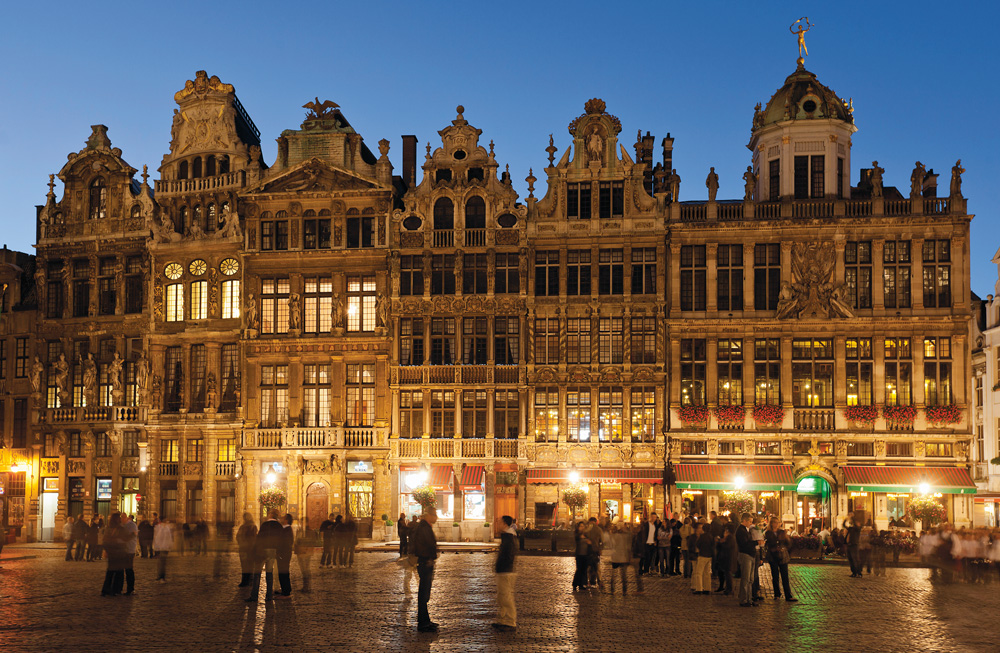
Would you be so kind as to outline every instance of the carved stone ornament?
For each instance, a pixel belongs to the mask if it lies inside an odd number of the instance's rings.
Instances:
[[[47,475],[57,475],[60,470],[60,460],[42,460],[41,466],[43,473]]]
[[[832,317],[853,318],[854,314],[845,297],[845,284],[837,284],[834,276],[837,256],[833,243],[794,243],[791,248],[792,270],[791,282],[784,282],[782,285],[775,317],[779,319],[798,318],[812,318],[827,319]]]
[[[111,472],[112,462],[111,458],[102,457],[94,459],[94,472],[97,474],[107,474]]]
[[[319,474],[326,473],[327,469],[327,460],[305,460],[305,473],[310,474]]]
[[[73,474],[81,474],[85,473],[86,464],[85,460],[79,459],[71,459],[67,461],[67,467],[68,473]]]

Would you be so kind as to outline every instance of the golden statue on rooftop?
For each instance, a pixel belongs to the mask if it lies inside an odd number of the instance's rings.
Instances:
[[[809,22],[808,17],[801,17],[790,26],[790,32],[797,35],[799,56],[797,61],[799,65],[804,65],[804,57],[809,55],[805,42],[805,34],[814,26]]]

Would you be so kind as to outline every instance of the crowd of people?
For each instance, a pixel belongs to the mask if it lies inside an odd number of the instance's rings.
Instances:
[[[1000,580],[1000,529],[989,529],[983,528],[969,529],[963,528],[956,530],[950,523],[922,532],[919,541],[919,551],[922,561],[931,568],[930,581],[948,583],[959,580],[969,583],[990,583],[994,580]]]

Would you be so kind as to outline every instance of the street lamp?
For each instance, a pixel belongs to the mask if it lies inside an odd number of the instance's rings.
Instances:
[[[738,489],[742,489],[744,485],[745,481],[744,477],[742,476],[737,476],[734,482],[734,486]]]
[[[921,494],[926,495],[930,494],[930,487],[929,483],[925,482],[922,482],[919,486],[919,487]]]
[[[578,471],[572,470],[569,474],[569,479],[571,483],[576,484],[580,481],[580,476]]]

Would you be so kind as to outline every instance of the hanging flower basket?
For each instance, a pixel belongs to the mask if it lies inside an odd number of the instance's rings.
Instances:
[[[274,486],[263,489],[258,499],[263,510],[269,510],[273,508],[279,508],[285,504],[286,500],[286,496],[284,492],[281,488]]]
[[[722,491],[720,499],[722,499],[720,507],[725,511],[729,511],[729,517],[731,521],[735,520],[738,522],[742,514],[747,513],[752,515],[756,515],[755,503],[754,496],[750,492],[743,490],[735,490],[733,491]]]
[[[755,405],[753,409],[753,417],[756,423],[760,425],[773,426],[779,426],[782,422],[785,415],[785,411],[783,407],[775,405]]]
[[[895,424],[912,425],[915,419],[917,410],[913,405],[887,405],[882,407],[882,414],[886,421]]]
[[[843,411],[845,418],[850,421],[858,424],[871,425],[877,419],[879,412],[877,406],[871,405],[864,406],[860,405],[846,406]]]
[[[678,413],[680,421],[686,425],[699,424],[703,424],[707,422],[709,411],[707,406],[701,405],[695,405],[691,406],[683,406],[678,409]]]
[[[943,405],[939,406],[928,406],[924,408],[928,423],[929,422],[940,425],[956,424],[962,421],[962,417],[963,411],[962,407],[955,405]]]
[[[714,411],[717,419],[720,424],[742,424],[745,418],[746,408],[742,405],[719,405]]]
[[[908,514],[912,520],[923,522],[923,524],[932,526],[947,520],[947,512],[944,506],[933,497],[923,496],[911,500],[907,509]]]
[[[434,488],[427,486],[426,486],[415,489],[412,493],[413,500],[419,504],[425,512],[432,510],[436,508],[436,494]]]

